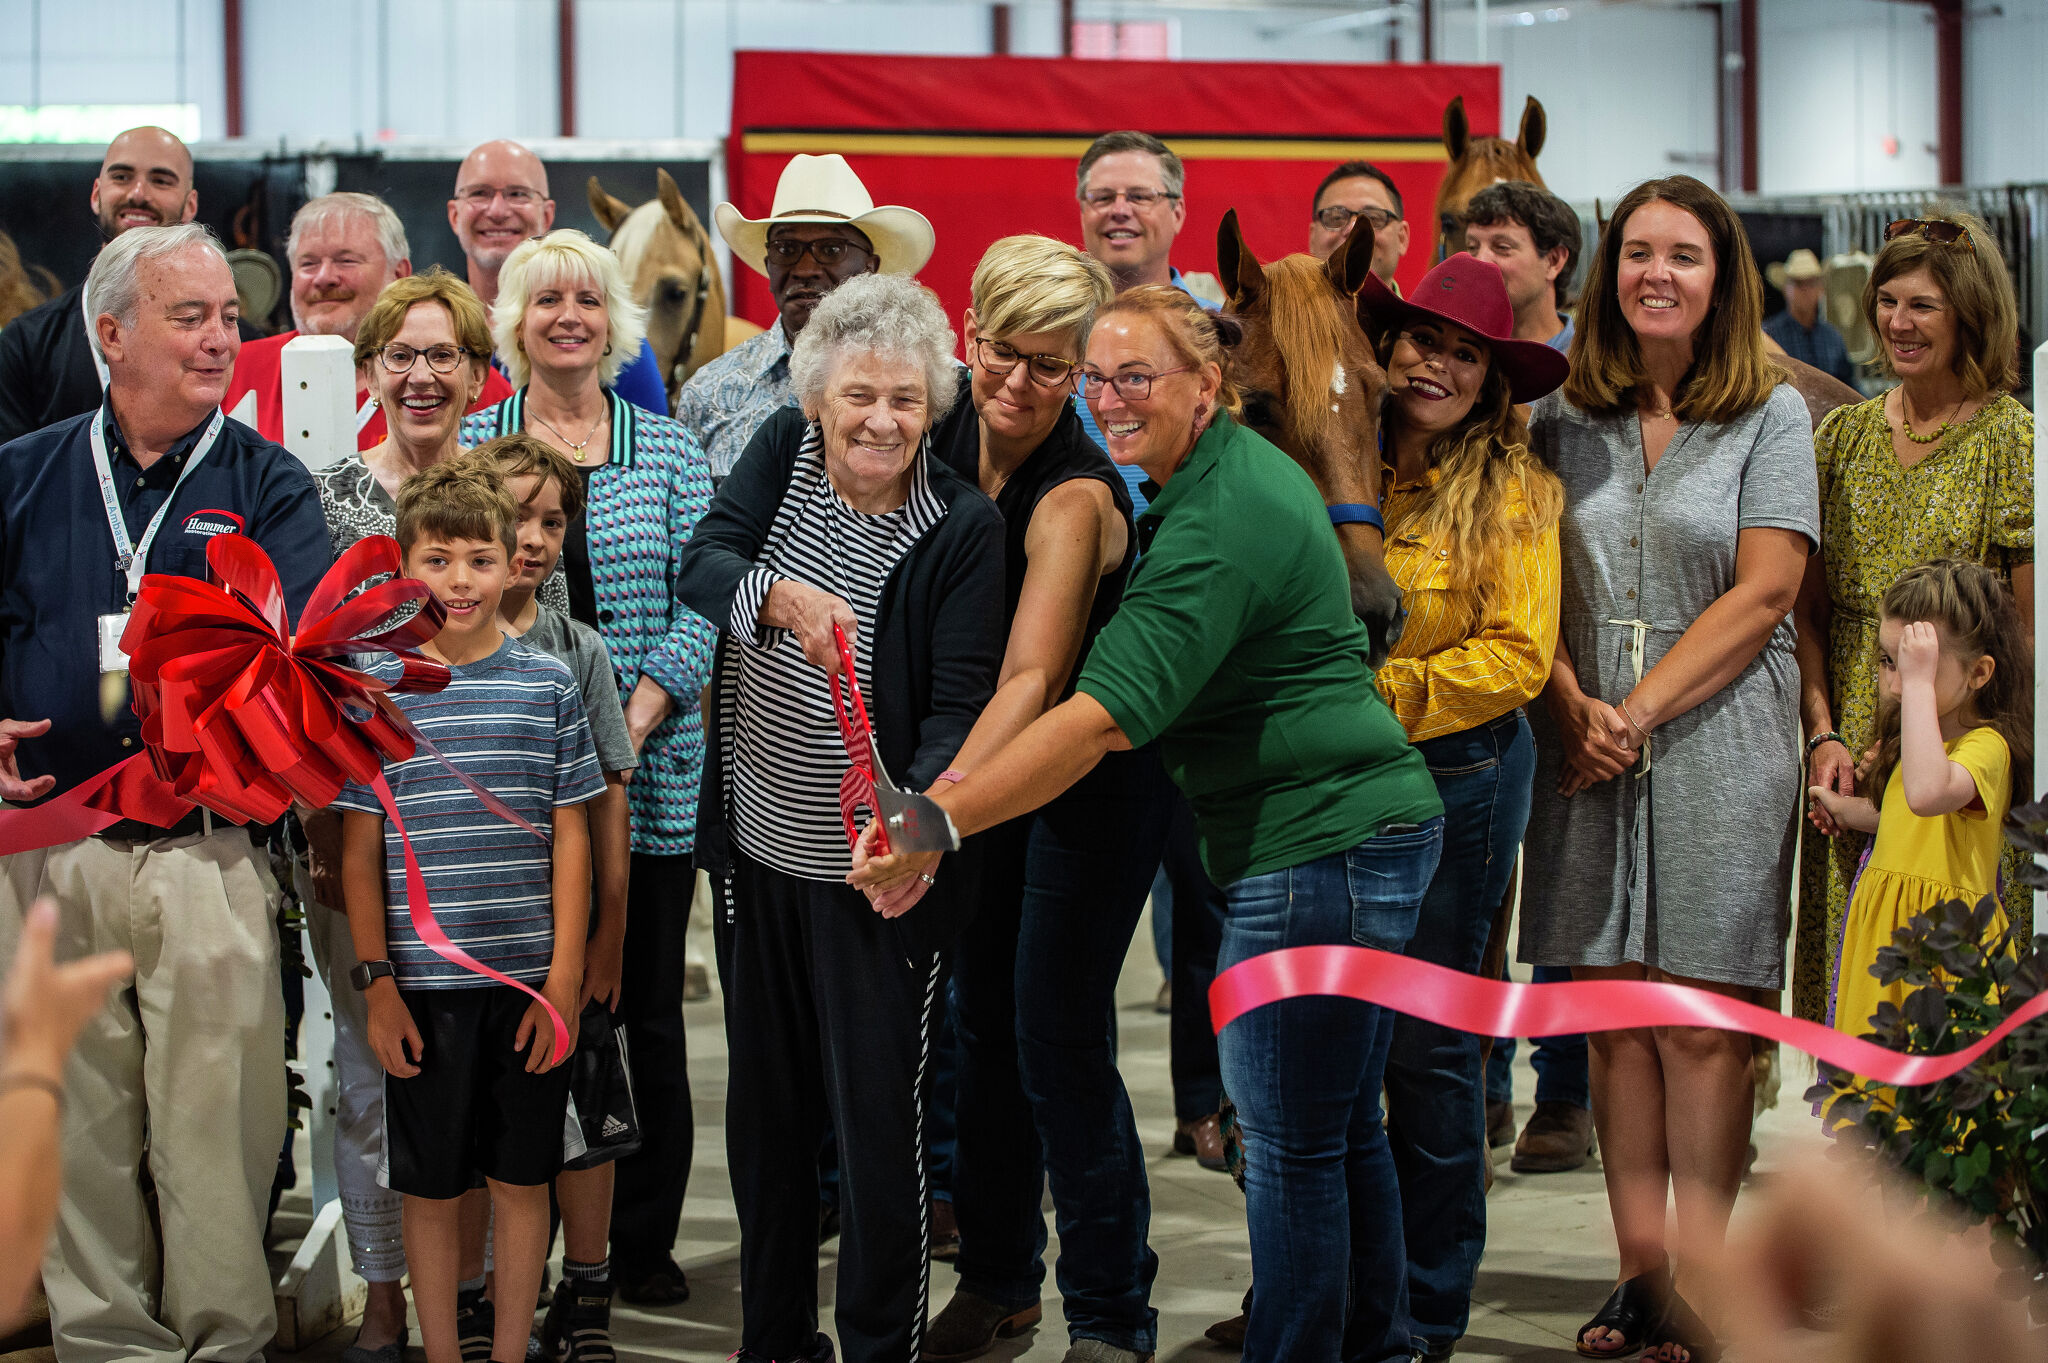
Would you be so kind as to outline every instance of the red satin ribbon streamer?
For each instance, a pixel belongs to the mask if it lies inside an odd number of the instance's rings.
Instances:
[[[1676,984],[1644,981],[1585,981],[1532,985],[1489,980],[1387,952],[1357,946],[1329,945],[1282,949],[1243,961],[1214,978],[1208,999],[1216,1032],[1250,1010],[1289,998],[1309,996],[1346,997],[1382,1006],[1446,1027],[1486,1036],[1538,1037],[1655,1026],[1695,1026],[1755,1034],[1790,1045],[1847,1072],[1895,1086],[1926,1085],[1956,1075],[2021,1026],[2048,1015],[2048,992],[2033,998],[1971,1047],[1943,1055],[1907,1055],[1807,1020],[1790,1017],[1713,992]]]
[[[381,776],[385,760],[402,761],[422,747],[445,765],[490,811],[546,841],[546,835],[442,756],[389,699],[390,691],[439,691],[449,680],[448,668],[416,651],[439,631],[445,614],[424,584],[400,577],[400,549],[389,536],[370,536],[347,549],[314,589],[293,634],[275,568],[258,544],[240,534],[220,534],[207,543],[211,581],[161,574],[144,576],[121,646],[130,654],[130,684],[147,751],[32,809],[0,811],[0,856],[94,835],[124,817],[166,828],[202,805],[236,822],[272,823],[297,801],[324,809],[349,781],[375,788],[404,845],[410,916],[423,941],[437,954],[465,969],[513,986],[543,1003],[553,1024],[557,1058],[568,1050],[567,1025],[538,991],[489,969],[452,944],[434,919],[411,844]],[[345,664],[347,656],[387,652],[403,664],[400,678],[390,682]],[[385,624],[412,602],[419,608],[397,624]],[[348,595],[379,575],[388,579]]]

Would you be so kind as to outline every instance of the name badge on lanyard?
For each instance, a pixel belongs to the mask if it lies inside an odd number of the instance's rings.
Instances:
[[[90,426],[90,443],[98,481],[114,547],[115,570],[127,579],[123,611],[99,616],[97,634],[99,665],[102,673],[127,671],[128,657],[119,647],[145,572],[149,551],[177,496],[179,488],[206,456],[220,435],[226,417],[217,408],[203,436],[187,459],[175,483],[138,541],[130,538],[113,478],[104,432],[106,409],[103,405]]]

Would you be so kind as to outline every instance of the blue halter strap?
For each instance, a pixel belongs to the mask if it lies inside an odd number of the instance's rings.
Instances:
[[[1366,524],[1384,534],[1385,524],[1381,513],[1377,507],[1361,503],[1338,503],[1327,506],[1328,515],[1333,526],[1348,524]]]

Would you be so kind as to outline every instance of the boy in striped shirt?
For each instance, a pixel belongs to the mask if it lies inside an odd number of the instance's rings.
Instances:
[[[450,666],[451,682],[439,693],[396,693],[394,701],[449,761],[552,838],[547,845],[491,812],[426,749],[383,770],[424,878],[433,914],[452,942],[482,963],[541,992],[566,1022],[572,1049],[581,993],[591,880],[586,806],[604,787],[577,684],[562,663],[500,630],[497,609],[512,571],[517,511],[500,477],[470,461],[452,461],[413,475],[399,491],[396,528],[406,575],[426,583],[447,613],[444,627],[423,651]],[[359,961],[353,982],[366,992],[370,1044],[387,1072],[385,1113],[387,1185],[403,1194],[406,1260],[429,1363],[461,1363],[456,1331],[460,1199],[480,1172],[489,1188],[495,1215],[497,1319],[493,1358],[523,1360],[550,1235],[547,1186],[560,1167],[569,1075],[541,1003],[445,961],[425,945],[411,923],[399,829],[388,825],[376,792],[351,784],[333,804],[343,812],[342,886]]]

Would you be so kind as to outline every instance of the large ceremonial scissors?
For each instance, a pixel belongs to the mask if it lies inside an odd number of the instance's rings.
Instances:
[[[854,650],[840,626],[832,626],[842,665],[840,673],[829,678],[834,711],[850,763],[840,782],[840,805],[844,829],[851,846],[860,838],[857,813],[863,806],[880,821],[871,851],[876,857],[896,852],[956,851],[960,839],[945,811],[925,795],[901,790],[893,783],[880,756],[858,680]]]

